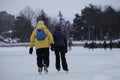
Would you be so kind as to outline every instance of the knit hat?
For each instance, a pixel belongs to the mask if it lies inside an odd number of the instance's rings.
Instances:
[[[56,26],[55,29],[57,30],[61,30],[61,27],[60,26]]]

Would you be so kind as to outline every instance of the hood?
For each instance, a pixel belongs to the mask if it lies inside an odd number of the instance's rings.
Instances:
[[[43,29],[47,28],[44,24],[44,22],[42,21],[38,21],[38,23],[36,29]]]

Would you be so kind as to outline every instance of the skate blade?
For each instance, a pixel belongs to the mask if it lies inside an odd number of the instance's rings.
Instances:
[[[48,70],[44,72],[47,74],[48,72]]]
[[[37,72],[41,75],[43,73],[41,72]]]

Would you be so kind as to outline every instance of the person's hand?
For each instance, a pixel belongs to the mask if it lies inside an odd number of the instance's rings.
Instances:
[[[54,44],[51,44],[51,51],[54,51]]]
[[[33,50],[33,48],[30,48],[29,50],[29,54],[32,54]]]

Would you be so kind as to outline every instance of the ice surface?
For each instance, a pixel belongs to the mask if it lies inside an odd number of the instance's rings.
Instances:
[[[50,51],[50,65],[48,74],[45,74],[44,72],[40,75],[37,71],[36,59],[35,48],[33,54],[34,55],[29,55],[28,52],[29,48],[27,47],[8,47],[10,48],[4,47],[0,47],[0,80],[119,80],[120,78],[120,49],[114,49],[112,50],[108,49],[105,51],[104,49],[100,49],[98,48],[93,50],[93,51],[86,48],[80,47],[72,47],[72,51],[69,51],[66,55],[67,60],[69,69],[69,72],[67,73],[62,70],[59,72],[56,71],[55,66],[55,57],[54,53]]]

